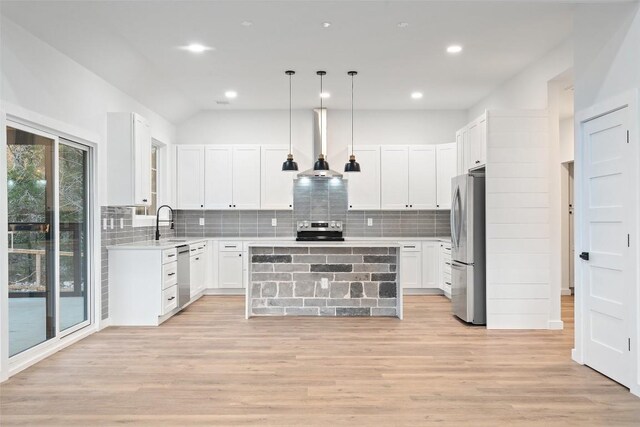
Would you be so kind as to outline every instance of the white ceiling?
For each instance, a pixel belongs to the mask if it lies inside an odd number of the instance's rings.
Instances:
[[[92,1],[78,2],[56,1],[1,1],[2,14],[167,118],[177,123],[202,109],[279,109],[288,107],[288,81],[283,71],[294,68],[294,108],[311,108],[318,105],[319,80],[314,71],[326,70],[325,88],[332,96],[326,103],[327,108],[350,108],[350,83],[346,71],[353,69],[359,71],[356,81],[356,109],[466,109],[488,94],[494,88],[567,38],[571,30],[572,4],[563,2],[520,2],[320,1],[237,1]],[[193,41],[212,46],[215,50],[196,55],[177,48]],[[228,89],[236,90],[240,95],[227,106],[217,105]],[[456,56],[445,54],[445,47],[452,43],[462,44],[465,52]],[[423,91],[424,99],[414,101],[409,95],[413,91]],[[253,21],[253,26],[241,26],[242,21]],[[408,22],[408,28],[398,28],[399,22]],[[327,30],[320,25],[326,21],[332,24]]]

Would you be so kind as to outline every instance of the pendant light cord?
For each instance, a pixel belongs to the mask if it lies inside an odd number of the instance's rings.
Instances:
[[[289,131],[290,147],[289,154],[292,154],[292,74],[289,74]]]
[[[321,148],[324,142],[323,136],[324,138],[323,131],[323,74],[320,74],[320,86],[321,90],[320,95],[320,101],[321,105],[320,112],[320,136]]]
[[[354,74],[351,74],[351,138],[352,146],[351,155],[354,155]]]

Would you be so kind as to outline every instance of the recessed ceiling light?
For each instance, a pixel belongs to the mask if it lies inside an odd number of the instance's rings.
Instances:
[[[411,98],[416,99],[421,99],[423,97],[423,93],[419,92],[415,92],[411,93]]]
[[[330,93],[326,92],[322,92],[321,94],[320,92],[320,97],[323,98],[330,98]]]
[[[399,22],[397,25],[397,27],[402,28],[407,28],[409,25],[409,23],[405,22]]]
[[[253,25],[253,22],[251,21],[244,20],[246,21],[242,21],[241,24],[243,26],[248,27]]]
[[[230,90],[225,92],[225,97],[231,99],[233,99],[237,97],[237,92],[232,90]]]
[[[462,46],[458,45],[451,45],[447,47],[446,51],[451,54],[453,54],[460,53],[462,50]]]
[[[202,53],[206,51],[213,50],[213,48],[196,43],[193,43],[183,47],[182,49],[189,51],[193,53]]]
[[[323,28],[329,28],[331,25],[331,23],[329,22],[323,22],[322,25]]]

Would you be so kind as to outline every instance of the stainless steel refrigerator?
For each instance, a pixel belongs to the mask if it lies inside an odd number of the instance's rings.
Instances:
[[[452,178],[451,232],[452,244],[452,286],[451,297],[453,312],[457,317],[469,323],[482,325],[486,324],[485,249],[485,180],[484,173],[471,173]]]

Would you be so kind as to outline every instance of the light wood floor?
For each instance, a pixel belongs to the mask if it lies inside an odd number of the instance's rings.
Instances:
[[[6,426],[18,424],[31,425],[196,425],[355,426],[486,425],[603,426],[640,424],[640,400],[616,383],[570,360],[573,337],[572,297],[563,299],[565,331],[492,331],[459,323],[449,314],[450,304],[444,297],[413,296],[405,298],[405,320],[342,318],[260,318],[244,321],[242,297],[205,297],[158,328],[109,328],[78,343],[19,374],[0,386],[0,424]]]

